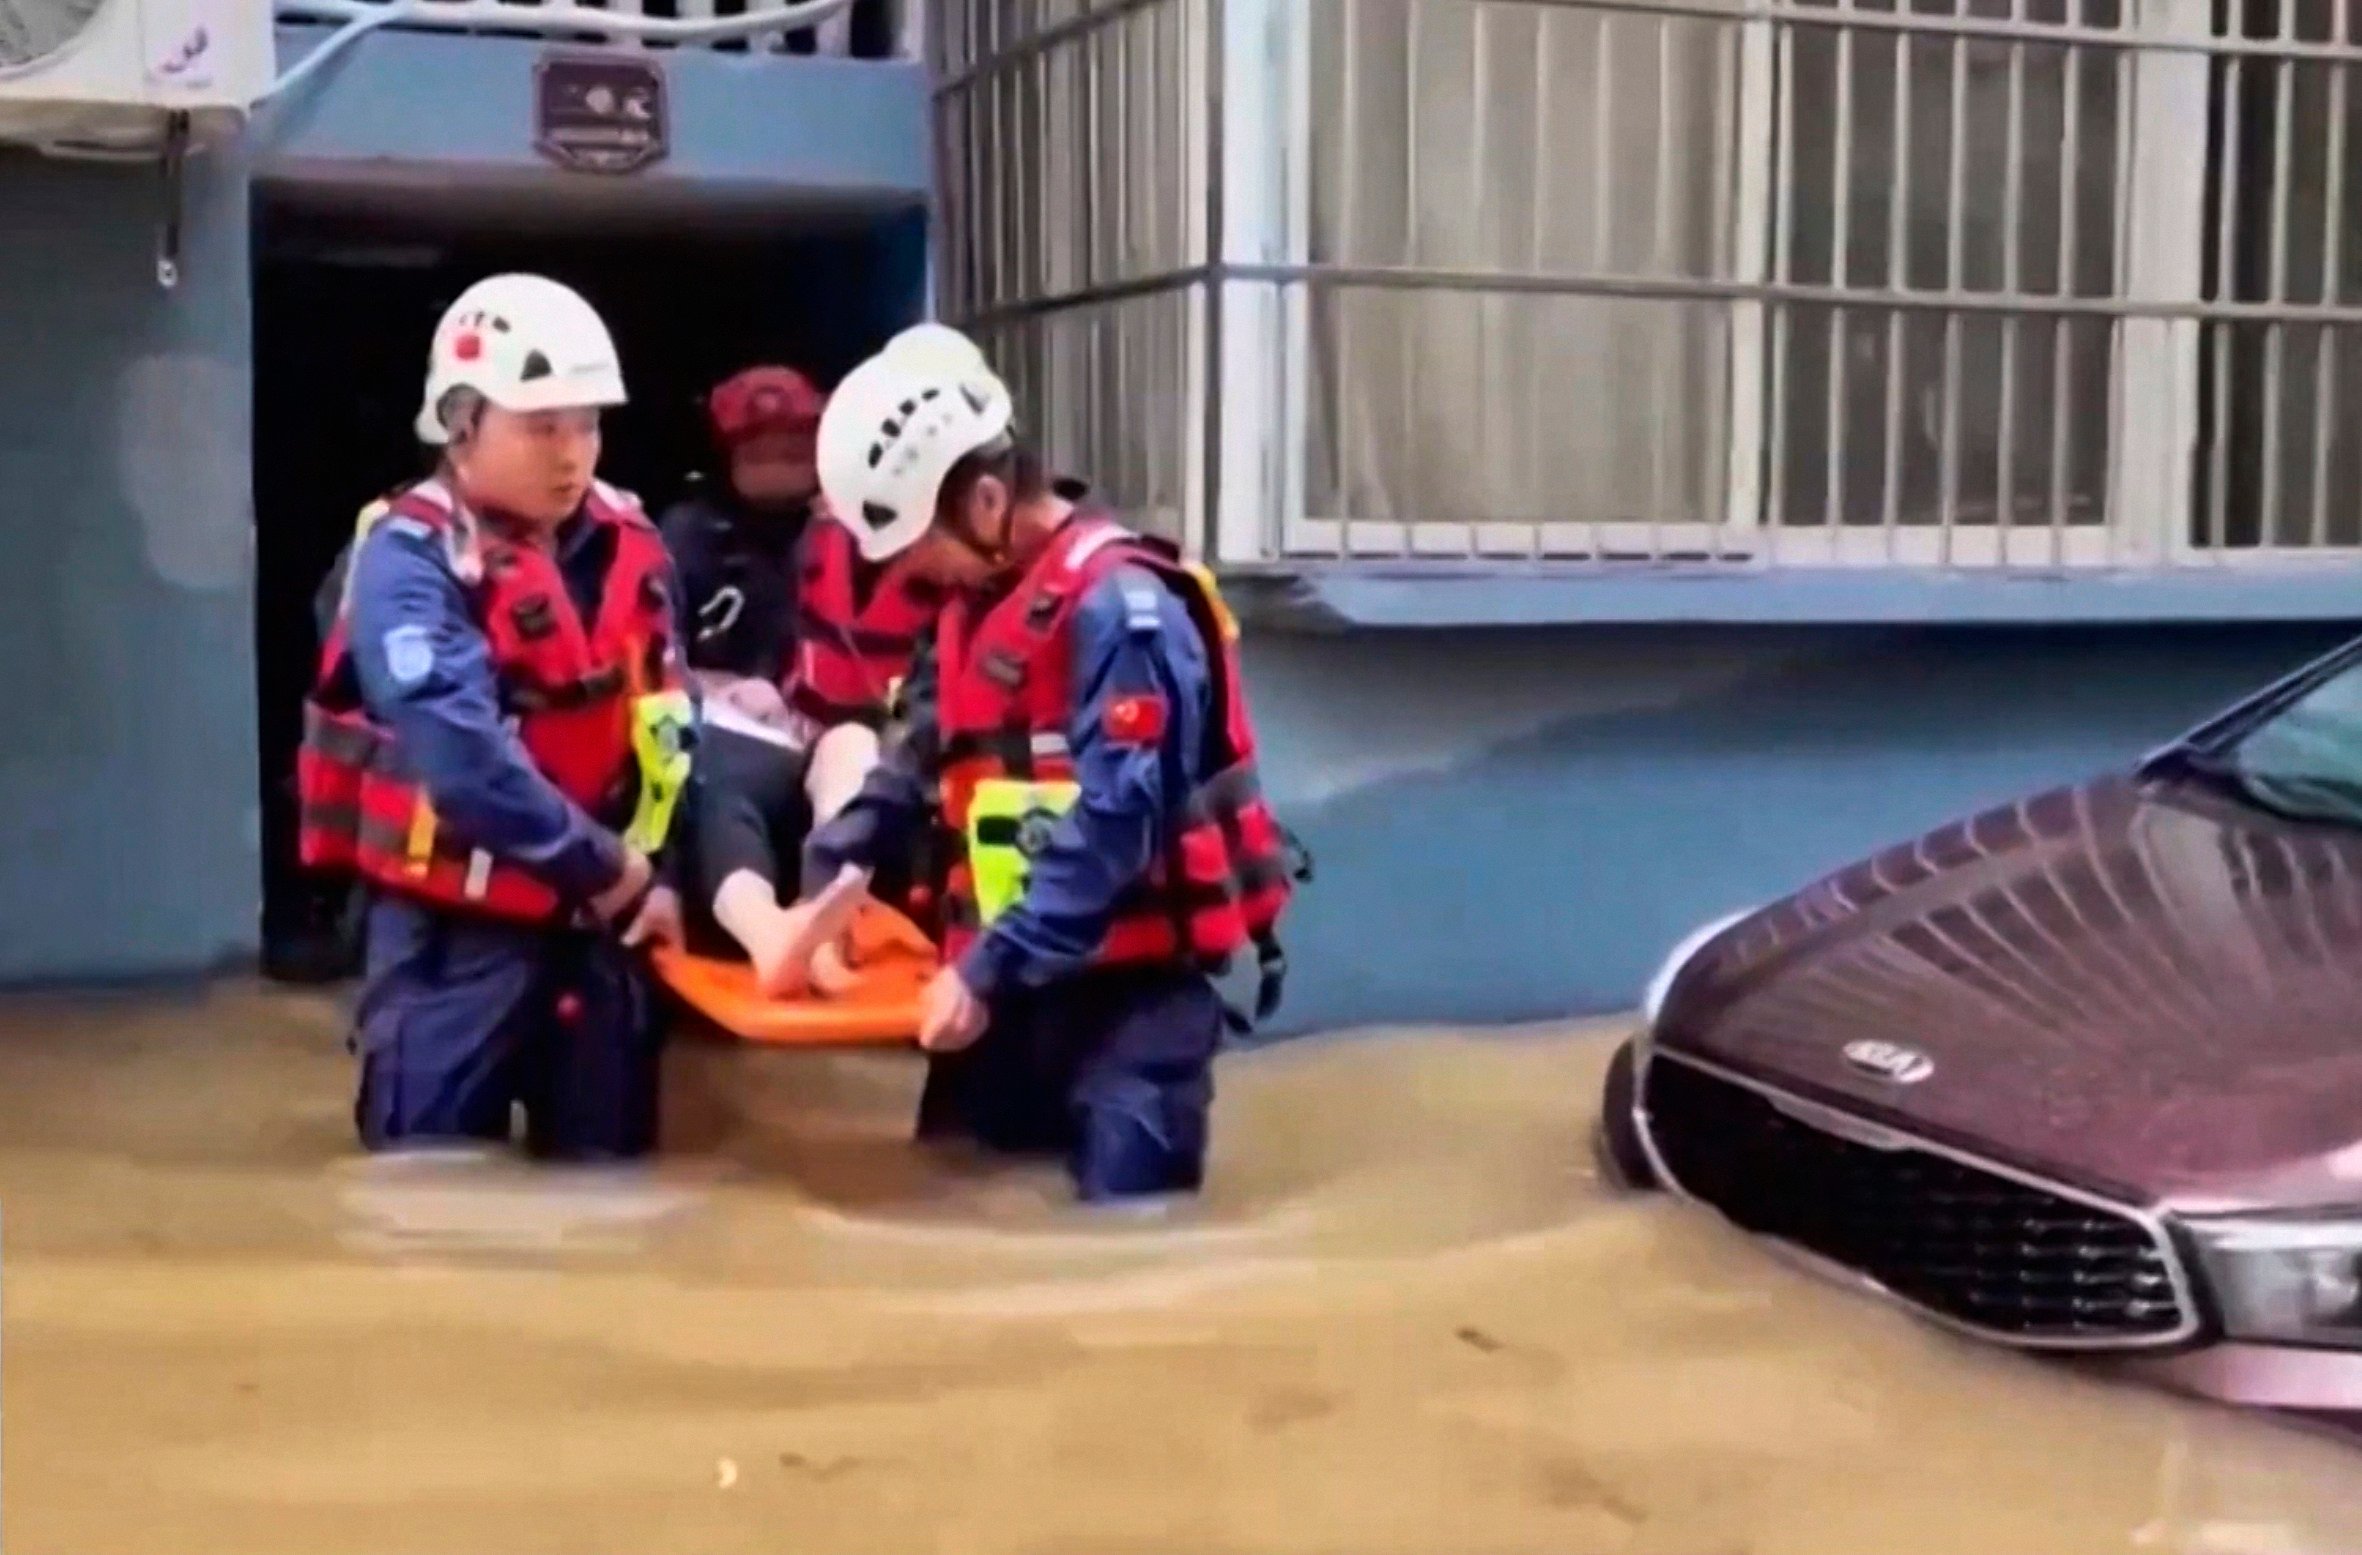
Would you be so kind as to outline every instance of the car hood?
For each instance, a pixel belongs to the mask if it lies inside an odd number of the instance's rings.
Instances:
[[[2124,777],[2053,792],[1987,812],[1861,862],[1745,919],[1707,944],[1673,982],[1657,1025],[1660,1046],[2008,1164],[2108,1193],[2192,1210],[2362,1204],[2362,831],[2285,821],[2197,783]],[[1894,1043],[1931,1061],[1925,1076],[1903,1084],[1862,1067],[1861,1044]]]

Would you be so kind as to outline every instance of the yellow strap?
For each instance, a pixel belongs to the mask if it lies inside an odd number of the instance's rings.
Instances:
[[[1187,570],[1197,579],[1213,608],[1226,643],[1236,643],[1241,635],[1237,621],[1221,593],[1212,571],[1201,563],[1186,563]]]
[[[353,584],[353,562],[356,558],[359,546],[373,527],[391,512],[390,503],[383,499],[376,499],[366,504],[360,509],[355,522],[352,552],[346,557],[346,570],[340,586],[339,611],[350,607]]]
[[[374,525],[391,511],[390,503],[381,498],[373,500],[362,507],[357,515],[354,538],[356,543],[363,539]]]
[[[630,700],[631,739],[639,776],[638,795],[633,816],[623,835],[626,844],[646,855],[662,848],[692,768],[692,754],[688,745],[688,731],[694,716],[693,702],[685,689],[639,695]]]
[[[1039,847],[1041,829],[1073,808],[1081,789],[1070,781],[1032,783],[1011,779],[987,779],[977,783],[968,809],[966,842],[979,922],[989,925],[1022,897],[1030,874],[1031,856]]]

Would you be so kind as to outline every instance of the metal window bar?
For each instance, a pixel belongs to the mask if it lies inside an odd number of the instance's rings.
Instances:
[[[1183,538],[1189,461],[1200,431],[1189,419],[1185,386],[1192,352],[1204,349],[1203,330],[1192,328],[1191,299],[1210,275],[1203,249],[1191,247],[1185,215],[1189,139],[1202,132],[1208,91],[1189,54],[1194,29],[1205,26],[1207,0],[933,0],[927,17],[945,181],[938,263],[943,312],[966,323],[1009,380],[1025,431],[1057,466],[1084,473],[1149,528]]]
[[[1216,0],[931,0],[947,158],[944,297],[1003,359],[1048,450],[1199,541],[1248,532],[1256,560],[1292,556],[2043,569],[2330,558],[2362,552],[2362,446],[2338,409],[2362,394],[2362,245],[2353,135],[2362,0],[2223,0],[2213,27],[2120,0],[1289,0],[1305,100],[1269,113],[1224,41]],[[1310,145],[1252,150],[1289,194],[1288,241],[1217,252],[1202,240],[1270,191],[1219,188],[1220,133],[1260,133],[1300,125]],[[1238,480],[1191,476],[1275,405],[1268,522],[1220,523]],[[2213,80],[2212,145],[2160,109],[2152,65],[2191,60]],[[2186,289],[2135,255],[2158,232],[2180,230],[2204,248],[2206,279]],[[2158,364],[2187,349],[2199,386],[2184,432],[2159,427]],[[2119,490],[2129,460],[2183,449],[2196,479]],[[1297,320],[1261,352],[1225,351],[1223,331],[1254,331],[1264,316]],[[2187,511],[2157,512],[2153,491],[2188,492]]]

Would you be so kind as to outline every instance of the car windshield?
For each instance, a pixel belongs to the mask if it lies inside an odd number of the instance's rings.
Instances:
[[[2230,774],[2257,802],[2296,817],[2362,825],[2362,665],[2332,677],[2239,739],[2227,753]]]

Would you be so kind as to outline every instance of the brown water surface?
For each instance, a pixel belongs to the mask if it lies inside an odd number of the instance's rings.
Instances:
[[[1213,1188],[1201,1203],[1147,1219],[1073,1208],[1055,1174],[924,1156],[903,1141],[918,1069],[900,1055],[809,1056],[684,1043],[671,1066],[670,1157],[651,1171],[582,1173],[461,1159],[367,1162],[351,1151],[339,1012],[330,1000],[229,988],[197,1000],[0,1005],[1,1532],[10,1551],[342,1552],[865,1551],[1639,1555],[2362,1551],[2362,1449],[1968,1345],[1789,1269],[1701,1213],[1604,1194],[1580,1145],[1607,1042],[1599,1029],[1474,1036],[1425,1031],[1295,1043],[1224,1061]]]

